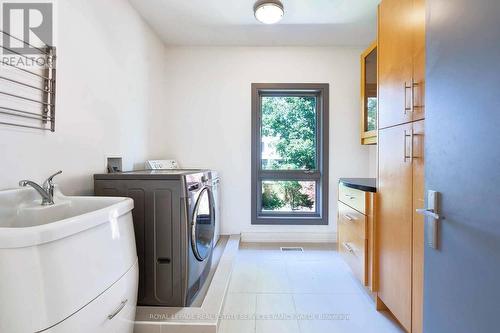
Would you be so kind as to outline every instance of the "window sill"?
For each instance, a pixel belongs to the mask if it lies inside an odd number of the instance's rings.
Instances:
[[[328,220],[324,218],[320,217],[277,217],[261,216],[254,219],[251,224],[254,225],[328,225]]]

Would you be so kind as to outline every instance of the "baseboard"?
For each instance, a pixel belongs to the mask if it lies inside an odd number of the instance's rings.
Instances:
[[[305,243],[333,243],[337,242],[337,232],[242,232],[241,235],[241,242],[282,242]]]

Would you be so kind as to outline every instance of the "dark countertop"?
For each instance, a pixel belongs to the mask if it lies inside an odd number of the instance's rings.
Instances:
[[[351,188],[356,189],[367,192],[371,192],[375,193],[377,192],[376,187],[376,179],[374,178],[341,178],[340,177],[339,182],[346,186]]]

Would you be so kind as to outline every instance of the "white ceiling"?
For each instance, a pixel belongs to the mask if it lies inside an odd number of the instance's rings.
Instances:
[[[280,23],[273,25],[265,25],[255,20],[253,13],[254,0],[129,0],[132,4],[160,36],[167,45],[188,46],[326,46],[365,46],[375,39],[377,5],[381,0],[282,0],[285,8],[285,16]]]

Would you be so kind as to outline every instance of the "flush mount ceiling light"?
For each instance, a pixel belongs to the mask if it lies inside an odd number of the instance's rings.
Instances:
[[[280,21],[284,14],[284,8],[282,4],[279,0],[265,0],[263,1],[258,1],[254,6],[254,13],[257,20],[263,23],[268,24],[274,24]]]

